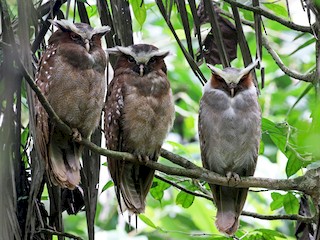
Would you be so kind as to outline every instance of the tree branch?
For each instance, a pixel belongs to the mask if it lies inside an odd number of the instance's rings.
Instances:
[[[236,6],[239,8],[247,10],[261,15],[269,19],[277,22],[293,30],[299,31],[301,32],[305,32],[313,34],[312,28],[310,27],[298,25],[292,22],[293,21],[288,21],[269,12],[259,7],[254,7],[242,4],[236,1],[232,0],[225,0],[223,1]]]
[[[281,70],[286,74],[291,77],[295,79],[300,80],[307,82],[311,82],[315,81],[315,72],[313,72],[305,74],[298,73],[294,71],[293,71],[284,65],[284,64],[278,55],[273,49],[270,45],[266,37],[262,37],[262,43],[265,48],[269,53]],[[241,21],[242,23],[251,27],[254,28],[254,23],[247,20],[241,19]],[[225,11],[222,11],[221,14],[222,14],[233,19],[234,19],[233,15]]]
[[[263,37],[262,40],[263,45],[272,57],[276,63],[284,73],[293,78],[307,82],[313,82],[315,79],[315,72],[313,72],[305,74],[301,74],[291,70],[287,67],[284,64],[276,52],[273,50],[268,41],[267,38]]]
[[[256,218],[263,220],[286,220],[299,221],[307,223],[312,223],[316,222],[316,216],[312,217],[306,217],[296,214],[288,215],[284,214],[276,215],[263,215],[255,213],[244,211],[242,211],[241,215]]]
[[[183,176],[191,178],[203,180],[209,183],[227,186],[243,188],[256,187],[277,190],[282,190],[286,191],[291,190],[295,190],[303,192],[309,195],[318,194],[319,190],[317,186],[320,176],[320,170],[310,170],[303,176],[291,179],[271,179],[265,178],[243,177],[240,182],[236,182],[230,181],[225,177],[198,166],[183,158],[165,150],[161,150],[161,155],[169,160],[174,159],[172,162],[178,164],[184,168],[170,167],[153,161],[141,162],[130,153],[114,151],[99,147],[86,139],[83,139],[78,142],[93,151],[107,157],[130,162],[146,166],[152,169],[157,170],[172,175]],[[34,82],[30,74],[26,70],[21,63],[25,77],[29,85],[35,92],[48,114],[60,129],[68,134],[72,134],[71,128],[62,121],[56,114],[45,97],[42,94],[40,90]]]
[[[139,161],[135,156],[129,153],[109,150],[98,146],[86,139],[78,140],[78,142],[93,151],[99,154],[116,160],[127,161],[137,164],[144,165],[152,169],[171,175],[182,176],[205,181],[209,183],[225,186],[238,187],[245,188],[254,187],[277,190],[282,190],[286,191],[291,190],[295,190],[303,192],[314,197],[319,195],[319,189],[318,184],[320,177],[320,169],[310,170],[303,176],[291,179],[271,179],[265,178],[243,177],[240,182],[229,181],[227,178],[196,165],[182,157],[163,149],[161,151],[161,156],[176,164],[180,165],[182,167],[173,167],[151,161],[143,162]],[[20,62],[25,78],[38,97],[39,100],[52,119],[61,130],[71,134],[72,132],[71,128],[62,121],[56,114],[45,97],[44,97],[31,76],[23,66],[22,62]],[[198,196],[204,197],[202,193]],[[302,218],[308,222],[310,220]],[[275,217],[268,217],[271,218],[277,218]]]
[[[316,216],[310,217],[306,217],[296,214],[288,215],[284,214],[276,215],[264,215],[256,213],[244,211],[242,211],[241,215],[256,218],[263,220],[284,220],[301,221],[307,223],[311,223],[316,222]],[[202,193],[195,192],[185,188],[182,186],[159,175],[155,173],[155,178],[156,178],[171,185],[176,188],[189,194],[192,195],[206,199],[210,201],[214,201],[213,197]]]

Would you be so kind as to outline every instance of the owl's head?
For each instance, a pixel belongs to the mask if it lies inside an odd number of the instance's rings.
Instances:
[[[210,82],[212,88],[219,89],[227,93],[230,97],[234,97],[240,92],[244,90],[249,88],[254,85],[253,80],[252,70],[257,66],[258,60],[255,61],[243,69],[239,69],[228,67],[222,70],[217,68],[210,64],[206,64],[211,70],[212,74]]]
[[[49,39],[49,44],[60,43],[60,42],[67,43],[75,43],[84,47],[89,52],[92,47],[101,47],[101,37],[105,35],[106,33],[110,31],[110,26],[105,26],[93,28],[89,25],[85,23],[73,23],[69,21],[65,20],[49,20],[52,24],[59,28]]]
[[[153,71],[161,70],[166,73],[167,69],[163,59],[169,54],[169,51],[161,51],[156,47],[152,45],[144,44],[136,44],[128,47],[115,46],[117,47],[107,49],[108,54],[114,54],[118,55],[118,59],[116,64],[115,69],[123,68],[127,69],[131,69],[134,73],[139,74],[141,77]]]

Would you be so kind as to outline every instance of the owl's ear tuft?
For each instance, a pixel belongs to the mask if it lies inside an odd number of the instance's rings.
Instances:
[[[129,49],[131,48],[119,46],[116,46],[112,48],[107,48],[106,51],[109,55],[110,54],[117,55],[118,56],[123,54],[131,56],[132,55],[132,51]]]
[[[101,37],[103,36],[111,30],[112,29],[108,26],[102,26],[100,27],[96,27],[94,30],[94,31],[93,35],[97,35]]]
[[[74,23],[70,22],[70,21],[63,19],[59,20],[49,20],[49,22],[53,25],[57,27],[63,31],[68,31],[77,32],[78,30]]]
[[[157,51],[153,54],[151,54],[155,57],[164,58],[170,54],[170,52],[168,51]]]

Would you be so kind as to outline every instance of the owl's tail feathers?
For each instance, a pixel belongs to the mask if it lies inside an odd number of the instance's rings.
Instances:
[[[211,187],[216,204],[217,209],[216,224],[219,231],[229,235],[233,235],[238,230],[239,224],[239,217],[242,211],[247,195],[248,189],[238,188],[224,187],[215,185],[211,185]]]
[[[148,193],[152,184],[154,174],[154,170],[152,170],[146,167],[133,164],[127,164],[123,173],[120,185],[120,189],[122,197],[122,200],[120,201],[121,211],[123,212],[128,209],[130,215],[143,213],[145,210],[145,200]]]
[[[238,229],[239,225],[239,216],[236,215],[234,211],[230,211],[222,212],[224,211],[219,211],[217,212],[216,221],[216,225],[219,231],[225,233],[229,235],[233,235]]]
[[[82,148],[78,143],[68,142],[68,144],[60,145],[62,144],[55,144],[55,142],[51,142],[49,149],[49,174],[51,182],[56,185],[60,185],[61,187],[66,188],[73,190],[77,186],[79,185],[80,179],[80,160],[81,156]]]

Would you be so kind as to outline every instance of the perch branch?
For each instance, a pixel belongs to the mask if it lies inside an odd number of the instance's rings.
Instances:
[[[137,164],[144,165],[152,169],[171,175],[182,176],[205,181],[209,183],[225,186],[238,187],[245,188],[254,187],[277,190],[282,190],[286,191],[291,190],[295,190],[300,191],[312,196],[319,194],[319,189],[318,184],[320,177],[320,169],[310,170],[303,176],[291,179],[271,179],[265,178],[243,177],[240,182],[232,183],[225,177],[220,176],[220,175],[198,166],[183,158],[167,151],[162,149],[161,153],[170,161],[173,157],[173,162],[177,163],[181,166],[186,168],[168,166],[160,163],[151,161],[141,162],[133,155],[129,153],[109,150],[98,146],[86,139],[83,139],[78,142],[91,150],[102,155],[116,160],[127,161]],[[48,114],[61,130],[71,134],[72,132],[71,128],[62,121],[56,114],[33,80],[31,76],[23,66],[22,62],[20,62],[25,78],[38,97],[39,100],[44,107]]]
[[[295,214],[289,215],[284,214],[276,215],[264,215],[256,213],[246,211],[242,211],[241,215],[256,218],[263,220],[284,220],[301,221],[307,223],[311,223],[316,221],[315,215],[314,217],[306,217],[299,215]],[[210,201],[214,201],[212,196],[205,194],[192,191],[180,185],[161,176],[157,174],[155,174],[155,178],[156,178],[173,186],[180,190],[192,195],[206,199]]]

